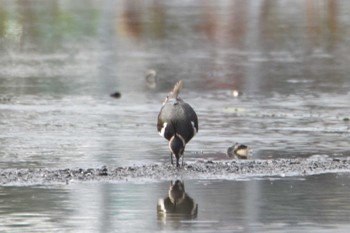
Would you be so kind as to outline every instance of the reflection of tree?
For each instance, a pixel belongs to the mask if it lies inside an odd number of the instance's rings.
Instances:
[[[124,2],[122,11],[119,19],[117,23],[119,31],[121,36],[138,40],[145,39],[148,37],[156,39],[160,39],[165,37],[166,28],[170,25],[166,25],[167,19],[165,12],[164,3],[159,0],[155,0],[151,2],[150,7],[143,3],[139,1],[132,0]]]
[[[141,11],[142,8],[139,6],[140,2],[134,0],[130,0],[125,3],[125,8],[122,14],[122,25],[124,25],[125,32],[127,32],[128,36],[139,39],[141,35],[143,28],[142,21],[143,23]]]
[[[326,7],[324,8],[320,6],[320,2],[316,1],[308,1],[304,4],[306,4],[306,31],[308,35],[310,46],[313,48],[323,47],[327,51],[332,51],[339,37],[338,24],[337,14],[338,12],[337,8],[338,8],[337,2],[333,0],[327,1]]]
[[[328,3],[328,11],[327,13],[328,17],[326,21],[328,22],[329,36],[329,44],[327,49],[328,49],[331,51],[335,48],[337,44],[338,38],[340,38],[338,27],[338,21],[337,17],[338,13],[338,8],[337,1],[333,0],[329,0]]]
[[[5,25],[5,21],[7,17],[6,15],[6,11],[2,8],[0,8],[0,39],[4,37],[5,35],[6,30]]]
[[[199,45],[208,46],[210,59],[203,59],[203,64],[192,65],[191,69],[204,67],[209,74],[211,69],[223,69],[229,71],[221,76],[213,75],[204,78],[219,82],[218,85],[208,83],[212,87],[226,88],[246,78],[240,72],[240,63],[249,58],[236,58],[231,54],[223,55],[220,51],[240,51],[253,50],[257,53],[268,56],[271,51],[286,51],[293,54],[300,50],[310,51],[318,47],[324,47],[331,52],[337,47],[342,35],[346,35],[347,28],[339,20],[339,2],[331,0],[325,4],[319,1],[308,1],[294,5],[289,2],[282,3],[267,1],[262,1],[258,4],[253,4],[248,1],[236,1],[224,4],[214,4],[210,1],[201,1],[195,11],[190,14],[182,13],[191,10],[191,6],[178,6],[174,4],[170,5],[159,0],[147,2],[131,1],[123,1],[110,11],[114,12],[109,19],[117,24],[118,36],[126,39],[135,38],[137,43],[151,43],[152,47],[164,51],[162,64],[152,64],[149,68],[157,68],[157,70],[173,69],[171,73],[177,74],[178,67],[174,67],[174,63],[179,63],[175,58],[191,49],[195,48]],[[48,50],[64,48],[71,42],[76,42],[90,37],[96,39],[102,12],[94,1],[85,1],[84,5],[73,3],[63,3],[57,0],[40,2],[34,1],[18,0],[5,2],[0,9],[0,35],[2,39],[9,31],[9,25],[18,25],[17,28],[24,31],[20,36],[20,43],[23,49]],[[287,15],[282,14],[281,8],[291,8]],[[249,39],[250,35],[257,35],[257,40],[253,41]],[[168,59],[171,65],[163,63]],[[7,42],[16,43],[15,39]]]
[[[19,10],[19,14],[20,18],[19,20],[21,25],[23,25],[23,35],[21,39],[21,44],[23,47],[24,43],[28,44],[32,44],[35,42],[35,38],[38,38],[39,34],[38,22],[37,21],[39,16],[35,11],[33,8],[33,4],[29,1],[21,0],[17,0]]]
[[[21,48],[25,50],[45,50],[60,49],[69,40],[73,40],[75,41],[90,35],[96,35],[97,31],[97,10],[92,1],[85,1],[83,9],[81,6],[73,4],[66,5],[57,0],[40,2],[34,1],[18,0],[4,3],[0,10],[0,37],[2,38],[12,34],[13,26],[14,25],[18,24],[22,31],[20,40],[19,40]],[[16,41],[9,40],[8,43],[15,43]]]
[[[149,27],[150,29],[150,33],[148,29],[148,35],[153,38],[160,38],[164,39],[166,35],[166,26],[167,28],[166,21],[166,14],[163,1],[161,0],[155,0],[152,5],[151,8],[151,15],[150,20],[151,22]]]

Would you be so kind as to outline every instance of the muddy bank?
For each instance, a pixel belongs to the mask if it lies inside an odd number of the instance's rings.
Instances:
[[[241,179],[259,177],[276,177],[303,176],[327,173],[350,172],[350,157],[344,158],[314,157],[306,159],[289,159],[267,160],[245,160],[217,161],[205,160],[188,163],[182,168],[178,169],[168,163],[129,167],[113,167],[91,168],[86,169],[80,168],[52,169],[4,169],[0,170],[0,185],[28,185],[43,184],[66,183],[73,181],[91,181],[114,182],[133,182],[154,181],[176,179]]]

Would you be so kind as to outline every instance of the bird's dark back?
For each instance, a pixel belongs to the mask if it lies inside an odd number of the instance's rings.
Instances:
[[[186,143],[191,140],[195,133],[193,130],[193,124],[198,132],[198,118],[192,107],[188,104],[181,100],[176,101],[178,102],[169,102],[165,103],[161,110],[159,114],[159,119],[157,127],[159,132],[162,127],[163,127],[163,123],[167,121],[168,125],[166,131],[164,135],[168,140],[173,136],[174,132],[173,127],[175,128],[176,133],[180,134],[184,139]],[[173,126],[169,125],[173,123]]]

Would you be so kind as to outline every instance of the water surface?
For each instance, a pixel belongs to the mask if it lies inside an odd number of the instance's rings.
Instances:
[[[213,230],[221,232],[271,232],[286,231],[290,232],[299,231],[315,232],[326,231],[345,232],[349,227],[349,182],[349,174],[336,174],[282,179],[265,179],[232,181],[218,180],[194,180],[184,181],[186,193],[198,204],[198,215],[194,218],[178,217],[158,217],[156,208],[158,200],[167,197],[170,182],[138,183],[74,183],[56,186],[4,187],[0,188],[1,196],[1,210],[0,217],[3,230],[15,232],[17,228],[20,232],[45,231],[55,232],[60,229],[66,232],[133,232],[177,231],[184,232],[212,232]]]
[[[176,81],[183,78],[185,84],[181,96],[193,106],[199,117],[199,132],[186,148],[186,160],[209,159],[225,159],[226,148],[234,142],[246,143],[253,151],[253,159],[304,158],[314,156],[349,157],[349,106],[350,92],[349,65],[350,7],[348,1],[215,1],[125,1],[47,1],[0,1],[0,168],[59,168],[146,165],[170,160],[167,144],[156,132],[156,119],[163,100]],[[164,224],[158,221],[156,215],[157,200],[165,195],[170,181],[151,182],[146,184],[80,183],[65,185],[22,187],[1,187],[3,199],[0,208],[2,215],[1,228],[10,231],[32,231],[36,229],[46,231],[123,231],[128,232],[136,226],[136,231],[213,231],[290,231],[299,230],[313,232],[333,230],[345,231],[348,227],[348,174],[327,174],[318,176],[273,180],[185,180],[187,191],[199,204],[198,219]],[[158,82],[155,88],[149,88],[145,82],[145,76],[150,68],[157,71]],[[115,91],[121,92],[121,98],[115,99],[108,96]],[[237,97],[232,96],[233,89],[244,94]]]

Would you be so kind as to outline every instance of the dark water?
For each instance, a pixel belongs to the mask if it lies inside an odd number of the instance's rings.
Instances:
[[[350,117],[349,102],[350,7],[348,1],[174,1],[165,3],[161,1],[76,1],[0,1],[0,168],[33,168],[100,167],[104,165],[124,166],[150,164],[169,159],[166,141],[156,134],[156,118],[164,97],[178,79],[183,79],[185,84],[181,96],[192,105],[199,117],[199,133],[186,147],[186,160],[191,161],[201,158],[223,159],[227,148],[235,141],[249,145],[253,151],[253,158],[270,159],[324,155],[350,157],[349,142],[350,123],[346,119]],[[185,180],[186,189],[199,205],[197,219],[165,222],[157,220],[156,204],[166,193],[170,182],[161,181],[144,184],[77,183],[66,186],[1,187],[1,227],[9,231],[43,229],[54,231],[129,231],[137,226],[139,231],[171,230],[182,231],[294,231],[347,231],[349,218],[348,174],[327,174],[319,176],[273,180],[268,179],[235,181],[215,180]],[[149,69],[156,69],[158,81],[155,88],[149,88],[144,80]],[[115,99],[108,96],[115,91],[121,92],[121,98]],[[244,94],[237,97],[232,96],[233,89]]]

